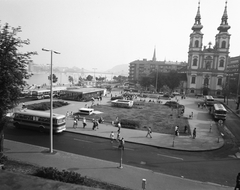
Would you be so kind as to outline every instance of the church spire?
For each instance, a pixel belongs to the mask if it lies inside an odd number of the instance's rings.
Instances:
[[[222,17],[220,26],[217,28],[219,31],[219,33],[224,32],[228,32],[228,29],[232,28],[228,25],[227,19],[228,21],[227,8],[227,0],[225,3],[225,7],[224,12]]]
[[[198,4],[198,8],[196,17],[195,18],[195,22],[192,28],[193,31],[196,32],[200,32],[203,27],[201,24],[201,20],[200,9],[200,0],[199,0]]]
[[[153,56],[152,61],[156,61],[156,48],[154,48],[154,52]]]

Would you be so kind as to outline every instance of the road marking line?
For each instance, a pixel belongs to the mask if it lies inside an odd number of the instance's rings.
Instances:
[[[91,143],[93,142],[85,140],[77,139],[74,138],[74,140],[79,141],[90,143]]]
[[[178,157],[174,157],[166,155],[161,154],[157,154],[157,155],[170,158],[181,160],[183,160],[183,159]]]
[[[124,150],[129,150],[134,151],[134,149],[132,149],[124,147]],[[118,150],[118,146],[113,146],[113,148],[117,148]]]

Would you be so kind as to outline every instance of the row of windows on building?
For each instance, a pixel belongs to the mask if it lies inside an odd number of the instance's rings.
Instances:
[[[206,69],[210,69],[211,67],[212,61],[208,60],[210,61],[206,61],[205,63],[205,67]],[[192,67],[193,66],[197,66],[198,60],[198,58],[194,58],[193,61]],[[219,63],[219,67],[224,67],[224,62],[225,62],[222,58]]]
[[[199,48],[200,46],[199,40],[196,40],[194,45],[196,45],[193,47]],[[226,41],[222,41],[221,46],[219,47],[224,48],[226,48],[226,43],[227,45]]]
[[[191,89],[190,90],[191,95],[192,94],[197,94],[195,93],[199,90]],[[221,95],[221,91],[219,90],[217,90],[216,93],[216,95]]]
[[[220,76],[217,80],[217,85],[221,86],[223,81],[223,80]],[[192,76],[191,79],[191,84],[196,84],[196,76]],[[205,78],[204,81],[204,85],[209,85],[209,78]]]

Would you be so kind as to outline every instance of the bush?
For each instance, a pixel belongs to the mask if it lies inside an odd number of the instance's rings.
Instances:
[[[50,102],[40,102],[42,103],[38,103],[27,105],[26,107],[28,108],[26,109],[37,110],[45,111],[50,109]],[[53,101],[53,109],[56,108],[64,106],[69,104],[68,102],[60,101]]]
[[[131,120],[125,119],[123,119],[120,121],[121,125],[122,128],[126,128],[133,129],[140,128],[140,122],[138,121]]]
[[[40,177],[48,179],[50,179],[67,183],[81,184],[83,185],[86,178],[87,177],[80,177],[82,176],[78,173],[70,171],[71,172],[67,171],[63,170],[64,171],[60,171],[55,168],[50,167],[46,168],[42,167],[43,168],[39,168],[34,175]]]
[[[124,98],[122,96],[118,96],[116,97],[112,97],[111,100],[122,99]]]

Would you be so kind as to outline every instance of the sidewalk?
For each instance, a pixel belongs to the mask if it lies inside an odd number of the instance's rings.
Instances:
[[[193,189],[195,190],[206,189],[212,190],[233,189],[229,187],[223,187],[216,184],[212,184],[205,182],[200,182],[153,172],[150,170],[143,169],[126,165],[123,165],[123,169],[118,169],[119,163],[112,162],[91,158],[59,151],[55,154],[47,154],[45,148],[22,143],[5,140],[5,155],[11,158],[47,167],[55,167],[61,170],[63,169],[78,172],[89,177],[121,186],[133,189],[141,189],[141,183],[142,179],[147,179],[147,190],[177,189],[184,190]],[[211,118],[206,109],[198,108],[196,102],[200,99],[189,98],[180,100],[181,104],[185,105],[185,112],[186,116],[190,115],[193,111],[194,115],[193,118],[188,120],[192,132],[195,127],[197,130],[197,136],[195,140],[190,136],[178,136],[155,133],[152,133],[153,138],[146,138],[147,131],[141,131],[121,128],[121,134],[125,141],[135,143],[158,147],[188,151],[203,151],[217,149],[223,146],[224,142],[214,122],[210,131]],[[96,136],[104,138],[109,138],[110,132],[114,131],[116,134],[117,128],[109,124],[100,124],[98,129],[95,131],[92,130],[92,125],[89,121],[86,129],[81,128],[83,123],[79,122],[79,126],[76,130],[72,128],[73,120],[68,118],[67,123],[67,131],[77,133]],[[73,110],[80,106],[80,102],[70,106]],[[66,109],[62,111],[66,114]]]

